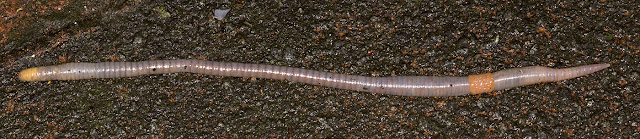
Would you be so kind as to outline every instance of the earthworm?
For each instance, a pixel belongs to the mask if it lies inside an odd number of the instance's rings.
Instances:
[[[71,80],[97,78],[110,78],[127,77],[151,74],[158,74],[182,72],[186,72],[210,75],[265,78],[292,81],[343,89],[384,94],[408,96],[456,96],[470,94],[477,94],[538,83],[559,81],[583,76],[601,70],[610,66],[609,64],[595,64],[569,68],[558,69],[536,66],[508,69],[492,73],[473,75],[466,77],[411,76],[370,77],[353,75],[349,75],[298,68],[260,64],[251,64],[228,62],[221,62],[197,60],[151,60],[153,61],[129,62],[76,63],[30,68],[21,71],[18,76],[19,80],[28,81]]]

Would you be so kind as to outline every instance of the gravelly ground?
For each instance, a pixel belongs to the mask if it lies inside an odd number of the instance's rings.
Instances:
[[[32,2],[0,1],[3,15],[0,26],[1,72],[0,133],[5,137],[57,137],[98,136],[183,137],[323,137],[434,137],[442,136],[465,137],[503,137],[507,136],[544,138],[551,137],[589,138],[600,137],[640,137],[640,96],[638,83],[640,59],[640,1],[561,2],[528,2],[496,1],[489,2],[439,1],[333,1],[311,2],[306,1],[232,2],[189,1],[80,1]],[[194,59],[279,65],[366,76],[420,75],[425,76],[461,76],[497,71],[510,68],[538,65],[559,68],[598,63],[611,63],[611,68],[583,77],[565,81],[533,85],[498,91],[489,94],[454,97],[407,97],[372,94],[275,80],[211,76],[183,73],[143,76],[127,78],[40,82],[19,82],[16,77],[18,71],[30,67],[52,65],[71,62],[141,61],[155,59]],[[223,21],[213,19],[213,9],[232,8]]]

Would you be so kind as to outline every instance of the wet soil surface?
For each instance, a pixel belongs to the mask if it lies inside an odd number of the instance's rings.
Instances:
[[[11,138],[22,137],[64,138],[113,136],[118,137],[247,137],[303,138],[402,137],[480,137],[553,138],[640,137],[640,87],[639,80],[640,46],[640,6],[639,1],[549,2],[479,1],[329,1],[272,1],[262,2],[234,1],[216,2],[201,0],[150,1],[146,0],[88,1],[34,1],[24,2],[9,0],[0,2],[0,60],[1,64],[0,107],[0,135]],[[192,59],[277,65],[364,76],[464,76],[527,66],[543,66],[561,68],[600,63],[610,63],[611,67],[587,76],[564,81],[538,84],[497,91],[488,94],[451,97],[408,97],[373,94],[277,80],[212,76],[187,73],[179,73],[110,79],[96,79],[69,81],[21,82],[16,77],[18,72],[29,67],[46,66],[73,62],[143,61],[158,59]],[[214,9],[230,9],[223,21],[214,19]]]

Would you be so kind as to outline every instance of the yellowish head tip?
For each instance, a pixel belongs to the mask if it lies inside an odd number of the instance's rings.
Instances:
[[[20,72],[18,76],[19,80],[24,81],[34,81],[36,80],[37,72],[37,67],[33,67],[35,68],[29,68],[24,70]]]

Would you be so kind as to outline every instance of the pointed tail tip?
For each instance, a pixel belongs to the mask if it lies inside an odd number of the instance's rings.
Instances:
[[[610,67],[610,64],[606,63],[604,64],[594,64],[594,68],[597,69],[594,71],[599,71],[606,68]]]
[[[578,67],[579,68],[583,69],[584,71],[583,75],[594,73],[600,71],[609,67],[610,67],[610,64],[606,63],[602,64],[596,64],[586,65]]]

